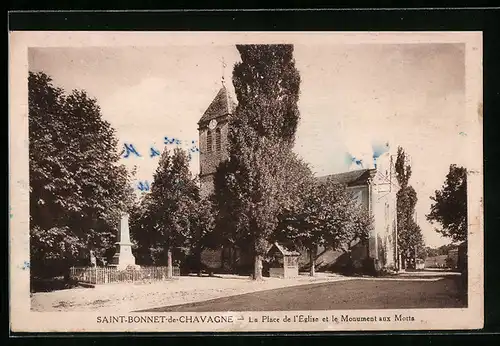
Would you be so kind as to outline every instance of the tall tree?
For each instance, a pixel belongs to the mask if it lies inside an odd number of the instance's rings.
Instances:
[[[293,53],[294,45],[236,45],[241,57],[241,62],[235,65],[233,73],[233,82],[238,102],[238,118],[245,119],[248,127],[254,130],[258,137],[265,137],[270,140],[279,141],[283,140],[293,143],[300,116],[297,103],[299,99],[300,83],[300,76],[295,64]]]
[[[234,239],[243,240],[251,245],[250,249],[254,258],[254,279],[260,279],[262,275],[262,259],[268,246],[268,240],[278,223],[278,215],[286,200],[287,189],[285,184],[287,177],[287,167],[296,159],[291,151],[299,118],[297,103],[299,95],[300,77],[294,61],[292,45],[236,45],[242,60],[234,66],[233,81],[238,101],[237,109],[230,121],[229,142],[229,163],[223,179],[223,189],[216,198],[219,205],[225,203],[220,197],[225,194],[235,201],[220,215],[224,218],[230,218],[235,227]]]
[[[415,247],[422,248],[423,244],[423,237],[421,233],[421,229],[416,223],[414,219],[415,209],[417,201],[417,194],[413,187],[408,183],[412,173],[411,165],[408,162],[408,158],[403,148],[399,147],[395,164],[396,176],[400,188],[397,193],[397,221],[398,243],[399,256],[401,256],[401,262],[405,267],[407,260],[415,260]]]
[[[28,81],[29,93],[29,122],[30,214],[30,238],[32,274],[36,275],[44,270],[44,261],[50,259],[61,259],[69,266],[79,258],[88,258],[90,249],[102,256],[106,249],[113,246],[121,213],[130,209],[134,201],[134,196],[130,176],[124,166],[118,164],[119,159],[118,142],[114,130],[109,123],[103,120],[97,101],[89,97],[85,91],[75,90],[67,96],[62,89],[54,86],[50,77],[43,72],[35,73],[30,72]]]
[[[441,224],[442,228],[435,230],[439,233],[450,238],[455,242],[462,242],[467,240],[467,170],[463,167],[451,164],[447,176],[441,190],[436,190],[435,195],[430,197],[433,202],[430,212],[426,217],[431,222]]]
[[[423,238],[421,227],[417,224],[415,220],[411,220],[408,226],[408,232],[405,233],[405,241],[408,245],[406,255],[406,257],[414,261],[418,258],[425,259],[426,255],[425,248],[425,244]]]
[[[137,219],[133,220],[133,236],[143,249],[147,246],[155,264],[167,262],[167,277],[172,277],[172,254],[174,249],[187,245],[191,230],[193,219],[191,215],[195,210],[199,196],[199,189],[189,170],[189,161],[188,154],[180,148],[175,148],[172,153],[166,149],[161,155],[158,167],[154,175],[150,194],[144,199],[141,209],[135,214]]]
[[[130,214],[130,231],[131,239],[134,244],[134,254],[138,264],[143,265],[152,265],[162,263],[164,256],[164,252],[162,248],[158,246],[157,239],[154,239],[153,228],[151,220],[153,219],[153,208],[154,202],[150,193],[144,193],[139,202],[132,210]]]

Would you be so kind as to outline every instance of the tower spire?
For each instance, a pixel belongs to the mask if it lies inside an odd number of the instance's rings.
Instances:
[[[222,57],[221,61],[222,65],[222,69],[221,82],[223,87],[225,87],[225,70],[226,66],[227,66],[225,62],[224,57]]]

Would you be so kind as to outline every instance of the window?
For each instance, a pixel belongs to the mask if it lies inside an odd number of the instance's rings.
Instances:
[[[211,153],[212,151],[212,146],[213,148],[212,141],[212,133],[209,129],[207,132],[207,153]]]
[[[221,132],[220,128],[217,128],[216,131],[216,137],[215,141],[216,145],[216,150],[217,152],[221,152]]]

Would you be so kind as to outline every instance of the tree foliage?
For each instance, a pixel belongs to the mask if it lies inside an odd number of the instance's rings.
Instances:
[[[430,197],[433,202],[430,212],[426,217],[431,222],[441,224],[442,228],[435,230],[439,233],[450,238],[455,242],[467,241],[467,172],[465,168],[452,164],[447,175],[441,190],[436,190],[435,195]]]
[[[414,219],[415,209],[418,200],[416,190],[408,183],[412,173],[411,167],[408,163],[408,158],[403,148],[399,147],[395,164],[396,176],[400,188],[397,193],[397,219],[398,241],[398,248],[404,262],[407,259],[415,259],[415,256],[423,256],[424,252],[424,243],[421,229]]]
[[[397,156],[395,164],[396,178],[400,187],[402,188],[407,187],[412,173],[411,165],[407,161],[408,158],[402,147],[398,147]]]
[[[180,148],[175,148],[172,153],[166,149],[160,157],[159,165],[154,175],[150,193],[145,195],[139,207],[134,213],[131,221],[133,238],[138,244],[138,252],[155,264],[166,264],[168,252],[181,247],[188,246],[192,228],[198,221],[193,215],[197,210],[199,199],[199,188],[189,169],[189,161],[188,154]]]
[[[234,227],[229,238],[235,243],[250,244],[250,250],[255,258],[254,278],[261,278],[261,259],[268,247],[268,240],[278,224],[278,216],[284,204],[288,203],[290,193],[286,185],[289,166],[295,163],[296,157],[291,151],[299,118],[297,103],[299,95],[300,77],[293,58],[293,45],[237,45],[242,61],[236,64],[233,71],[233,81],[238,101],[238,106],[230,121],[228,138],[229,146],[229,162],[224,164],[216,179],[216,194],[215,199],[220,210],[220,220],[224,220]],[[218,225],[223,225],[219,220]]]
[[[233,82],[238,102],[239,119],[244,119],[249,127],[253,129],[258,137],[265,137],[272,141],[283,140],[290,142],[294,141],[299,119],[299,113],[297,103],[299,98],[300,76],[295,66],[295,61],[293,57],[294,45],[236,45],[242,61],[235,65],[233,73]]]
[[[337,183],[330,179],[321,183],[309,178],[306,182],[293,192],[299,197],[298,201],[284,208],[280,217],[280,223],[274,238],[278,241],[285,244],[292,244],[296,247],[309,249],[310,255],[310,263],[311,275],[314,275],[316,249],[321,245],[341,250],[350,255],[352,248],[358,243],[367,241],[369,232],[373,227],[373,219],[369,213],[347,189],[345,185]]]
[[[433,257],[441,255],[448,255],[449,251],[453,249],[457,249],[459,247],[455,244],[446,244],[436,248],[427,247],[426,246],[425,251],[427,257]]]
[[[200,272],[202,265],[202,261],[201,257],[203,249],[216,249],[221,242],[221,237],[215,231],[215,217],[214,215],[215,209],[212,202],[209,198],[202,198],[196,201],[194,208],[190,214],[190,227],[187,241],[191,253],[197,262],[198,269]]]
[[[30,201],[30,221],[31,267],[36,273],[44,260],[53,259],[64,259],[69,265],[77,259],[83,257],[88,257],[88,251],[92,249],[98,254],[102,255],[106,249],[113,246],[117,230],[118,221],[122,213],[129,210],[133,204],[134,197],[129,174],[124,166],[118,164],[119,158],[118,144],[114,129],[104,120],[96,100],[90,97],[82,90],[74,90],[68,95],[60,88],[54,86],[50,77],[42,72],[34,73],[30,72],[28,81],[29,95],[29,139]]]
[[[347,214],[343,226],[338,233],[336,233],[340,236],[332,248],[339,248],[350,255],[354,246],[360,243],[363,244],[367,244],[369,235],[374,228],[374,223],[373,216],[366,207],[359,204],[351,199],[346,208]]]
[[[406,258],[413,259],[419,258],[424,260],[426,255],[425,250],[425,245],[422,233],[421,227],[412,219],[407,227],[408,231],[403,233],[403,242],[408,245],[403,249],[405,259]]]

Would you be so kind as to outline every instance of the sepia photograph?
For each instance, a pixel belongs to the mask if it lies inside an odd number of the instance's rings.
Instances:
[[[24,160],[19,169],[25,179],[11,178],[18,186],[16,211],[10,206],[13,289],[22,284],[23,299],[14,291],[10,300],[24,299],[30,309],[21,313],[42,316],[89,315],[89,330],[153,328],[163,331],[202,328],[213,330],[285,330],[426,329],[439,318],[443,328],[454,328],[437,316],[466,316],[460,328],[475,327],[482,322],[482,183],[481,130],[482,124],[481,75],[470,75],[481,70],[481,33],[416,34],[356,35],[336,33],[337,40],[313,34],[247,36],[212,34],[212,41],[194,33],[186,41],[161,32],[150,36],[101,33],[102,42],[86,39],[91,34],[44,33],[48,41],[24,45],[25,62],[16,83],[23,88],[19,116],[11,111],[11,122],[22,128],[11,150],[11,160]],[[16,242],[13,233],[27,235]],[[11,36],[11,46],[22,40]]]

